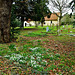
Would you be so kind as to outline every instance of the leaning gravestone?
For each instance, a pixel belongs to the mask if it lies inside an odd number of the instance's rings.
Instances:
[[[49,30],[49,27],[46,27],[46,32],[50,31]]]

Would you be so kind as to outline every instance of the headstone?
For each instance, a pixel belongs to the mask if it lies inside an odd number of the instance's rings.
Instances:
[[[63,29],[65,29],[65,26],[63,24]]]
[[[69,32],[72,33],[72,31]]]
[[[57,30],[58,33],[60,30]]]
[[[63,27],[64,29],[64,24]]]
[[[50,31],[49,30],[49,27],[46,27],[46,32]]]

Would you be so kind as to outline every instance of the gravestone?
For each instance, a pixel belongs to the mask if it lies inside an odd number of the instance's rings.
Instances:
[[[49,30],[49,27],[46,27],[46,32],[50,31]]]
[[[64,24],[63,27],[64,29]]]

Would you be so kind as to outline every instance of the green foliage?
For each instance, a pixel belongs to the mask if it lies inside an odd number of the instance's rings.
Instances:
[[[69,14],[65,14],[61,20],[61,24],[63,25],[68,24],[72,24],[73,21],[73,17],[71,17],[71,19]]]
[[[44,61],[40,62],[42,66],[46,66],[47,65],[47,61],[43,60]]]
[[[73,24],[73,28],[75,28],[75,14],[74,12],[73,17],[74,19]]]
[[[45,20],[44,19],[44,17],[51,13],[47,5],[49,2],[48,0],[35,0],[37,1],[34,0],[33,3],[34,4],[33,7],[34,8],[33,11],[33,15],[30,17],[35,21],[40,21],[42,24]]]
[[[16,6],[15,9],[16,9],[15,12],[17,15],[16,14],[17,18],[19,18],[21,21],[21,26],[19,26],[23,28],[23,24],[25,19],[27,21],[30,17],[31,19],[31,16],[33,12],[32,13],[33,5],[34,5],[32,0],[17,0],[14,5]]]
[[[16,5],[12,5],[11,14],[11,38],[15,38],[15,35],[18,34],[19,34],[19,32],[16,28],[16,27],[20,27],[21,25],[21,21],[18,20],[15,12],[16,10]]]
[[[52,70],[56,68],[56,67],[57,66],[52,64],[51,66],[46,69],[46,71],[48,71]]]
[[[55,58],[51,57],[50,56],[50,60],[53,60]]]
[[[37,40],[37,42],[41,42],[41,40]]]
[[[3,62],[3,61],[5,62],[4,63],[3,63],[0,62],[0,66],[1,65],[3,64],[3,67],[2,65],[3,70],[0,71],[3,72],[4,72],[4,67],[6,69],[7,66],[5,66],[6,65],[8,64],[8,68],[7,68],[8,70],[9,72],[10,68],[12,70],[10,66],[11,66],[12,64],[13,68],[18,67],[16,68],[21,70],[18,72],[17,70],[18,74],[20,71],[27,70],[29,67],[31,70],[31,74],[32,72],[32,70],[36,70],[38,74],[39,73],[41,72],[43,74],[49,73],[50,71],[54,73],[55,74],[60,74],[58,75],[63,74],[67,75],[70,74],[70,75],[74,74],[74,66],[75,62],[74,57],[74,51],[69,51],[69,53],[66,49],[65,54],[64,53],[61,49],[60,51],[61,48],[58,50],[55,49],[55,44],[57,44],[59,45],[60,42],[63,42],[62,45],[64,48],[63,43],[66,43],[70,41],[73,41],[74,37],[73,38],[70,36],[66,36],[66,34],[63,38],[63,36],[53,36],[53,38],[51,37],[44,37],[43,39],[41,38],[40,40],[40,37],[36,37],[39,39],[32,39],[32,38],[31,36],[29,40],[29,37],[22,37],[22,34],[23,35],[28,32],[30,31],[22,30],[21,32],[23,33],[20,35],[21,37],[17,38],[19,39],[15,41],[18,41],[13,44],[8,43],[8,44],[0,44],[0,61],[1,61]],[[41,49],[39,44],[38,46],[33,46],[33,42],[36,41],[35,44],[36,42],[41,43],[43,44]],[[41,28],[41,30],[38,30],[34,33],[37,34],[35,33],[40,33],[42,30],[44,28]],[[52,40],[57,40],[57,43],[56,42],[56,41],[53,42]],[[50,46],[46,45],[49,43],[50,43]],[[45,42],[46,43],[44,47],[44,43],[42,42]],[[51,45],[51,41],[53,44],[53,46]],[[51,46],[52,47],[54,48],[52,49],[53,48],[48,47]],[[66,33],[66,30],[63,32]],[[29,33],[26,35],[30,34],[32,33]],[[17,73],[13,74],[15,75]],[[71,27],[70,25],[69,28]],[[51,33],[50,36],[52,35]],[[16,71],[11,71],[14,72]],[[49,42],[47,41],[49,40]],[[47,48],[46,46],[48,46]],[[6,72],[7,70],[5,70]],[[3,73],[2,75],[4,75]],[[62,29],[62,26],[61,27]],[[21,43],[22,42],[24,43]],[[9,45],[9,48],[8,46]],[[45,49],[46,48],[48,49]],[[4,66],[4,64],[5,63],[5,64]]]
[[[42,57],[45,59],[51,58],[50,57],[49,53],[47,56],[46,54]]]
[[[72,72],[72,75],[75,75],[75,72]]]
[[[8,46],[10,50],[15,50],[16,49],[14,44],[11,44]]]
[[[55,54],[56,57],[60,57],[60,54]]]
[[[31,37],[42,36],[42,37],[47,35],[45,34],[47,33],[35,33],[31,32],[33,33],[29,33],[23,36]]]

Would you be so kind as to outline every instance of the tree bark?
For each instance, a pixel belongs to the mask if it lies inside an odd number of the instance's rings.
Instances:
[[[35,27],[38,27],[37,24],[36,20],[35,23]]]
[[[13,0],[0,0],[0,43],[4,43],[5,42],[6,43],[10,41],[10,25],[11,11],[11,7]]]
[[[43,23],[41,23],[41,27],[43,27]]]
[[[21,28],[25,27],[23,26],[24,22],[24,16],[21,16],[21,21],[22,23]]]
[[[61,22],[61,18],[59,18],[59,28],[60,30]]]

